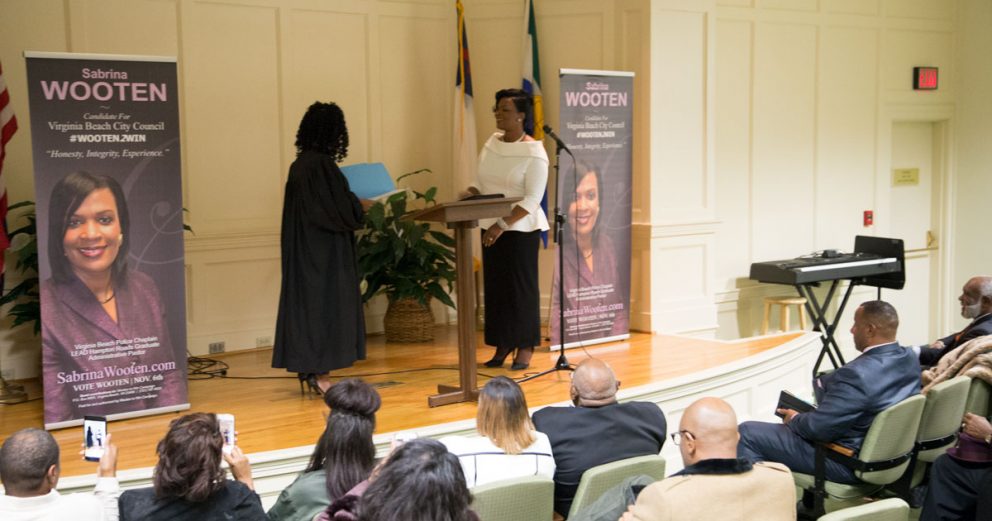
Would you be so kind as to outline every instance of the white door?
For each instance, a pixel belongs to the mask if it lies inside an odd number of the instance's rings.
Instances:
[[[900,316],[899,340],[905,345],[916,345],[930,342],[940,334],[936,329],[936,321],[940,311],[947,303],[935,301],[938,296],[939,255],[937,251],[942,235],[938,229],[942,185],[940,123],[926,122],[895,122],[892,129],[891,169],[888,173],[892,217],[891,237],[903,239],[906,252],[905,272],[907,281],[903,290],[883,290],[882,298],[895,306]]]

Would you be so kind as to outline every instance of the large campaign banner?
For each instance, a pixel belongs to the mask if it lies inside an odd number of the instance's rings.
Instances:
[[[560,76],[560,137],[569,149],[560,156],[558,190],[562,201],[558,205],[565,217],[564,231],[558,245],[563,256],[563,273],[559,273],[558,259],[556,254],[549,325],[552,350],[562,346],[560,319],[564,316],[564,348],[629,338],[632,195],[632,129],[633,73],[562,69]],[[560,285],[564,286],[564,303],[559,297]]]
[[[189,408],[187,393],[183,227],[177,74],[175,58],[28,52],[26,56],[35,180],[42,315],[42,349],[45,427],[51,429],[81,424],[83,416],[97,415],[115,419]]]

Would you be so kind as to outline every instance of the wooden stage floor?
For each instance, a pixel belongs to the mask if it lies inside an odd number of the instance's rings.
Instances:
[[[319,397],[301,397],[295,376],[270,367],[271,348],[219,354],[212,357],[229,365],[227,376],[189,381],[191,411],[234,413],[241,447],[248,454],[313,444],[323,429],[327,409]],[[428,408],[427,396],[436,392],[436,384],[457,385],[457,330],[454,326],[438,328],[433,344],[387,344],[383,335],[368,337],[368,358],[349,369],[333,372],[336,377],[359,376],[377,386],[384,402],[377,416],[377,433],[408,430],[475,417],[476,406],[473,402]],[[568,360],[574,365],[589,356],[599,357],[611,365],[626,388],[686,375],[748,357],[798,337],[800,332],[728,342],[635,333],[627,340],[566,351]],[[118,469],[130,469],[154,466],[157,459],[154,449],[173,418],[182,413],[172,413],[113,422],[107,427],[120,450]],[[43,425],[39,382],[24,381],[32,401],[14,405],[0,405],[0,440],[22,428]],[[569,400],[569,375],[558,372],[522,384],[530,407]],[[82,439],[81,426],[52,432],[62,448],[62,476],[75,476],[95,473],[95,464],[76,458]],[[534,356],[529,371],[509,371],[509,359],[503,369],[478,368],[480,387],[490,376],[505,375],[515,378],[553,367],[558,352],[549,352],[545,344]],[[489,359],[493,349],[480,344],[476,358],[481,361]]]

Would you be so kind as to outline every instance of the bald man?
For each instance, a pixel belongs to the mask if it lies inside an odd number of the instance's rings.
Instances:
[[[621,521],[666,521],[710,519],[723,521],[750,520],[786,521],[796,519],[794,483],[788,468],[778,463],[756,463],[737,457],[738,431],[736,414],[729,404],[718,398],[703,398],[690,405],[682,416],[678,433],[672,435],[677,440],[685,468],[667,479],[652,484],[642,490],[636,501],[622,517]]]
[[[961,316],[972,321],[961,331],[935,341],[927,346],[919,346],[914,348],[918,353],[921,366],[933,366],[945,355],[966,342],[978,337],[992,334],[992,277],[986,276],[977,276],[969,279],[962,289],[962,293],[958,298],[961,308]]]
[[[665,440],[667,426],[664,415],[656,404],[648,402],[617,403],[616,394],[620,384],[612,370],[607,364],[597,359],[588,359],[579,364],[572,376],[570,394],[574,407],[547,407],[534,413],[533,419],[536,429],[549,437],[556,466],[555,476],[555,510],[563,516],[567,516],[582,474],[591,467],[627,458],[659,453]]]

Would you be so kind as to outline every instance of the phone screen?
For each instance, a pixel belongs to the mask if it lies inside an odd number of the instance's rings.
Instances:
[[[224,440],[223,449],[224,453],[230,453],[235,444],[235,419],[233,414],[217,414],[217,417],[220,430]]]
[[[83,424],[84,450],[84,458],[88,461],[98,461],[102,457],[107,439],[107,422],[105,417],[97,416],[85,416]]]

